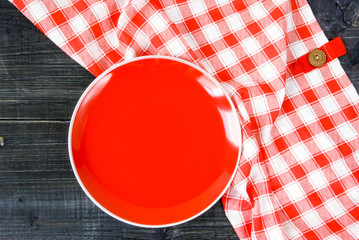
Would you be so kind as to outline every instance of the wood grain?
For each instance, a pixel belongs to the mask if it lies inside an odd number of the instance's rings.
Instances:
[[[171,228],[155,229],[136,228],[120,222],[102,212],[88,199],[80,188],[72,172],[67,153],[67,132],[71,115],[77,100],[94,77],[60,50],[26,19],[18,10],[5,0],[0,1],[0,134],[5,140],[5,146],[0,149],[0,239],[238,239],[225,216],[220,202],[203,215],[185,224]],[[342,64],[355,86],[359,90],[359,4],[357,0],[308,0],[314,12],[326,34],[330,39],[338,36],[342,36],[349,53],[341,58]]]

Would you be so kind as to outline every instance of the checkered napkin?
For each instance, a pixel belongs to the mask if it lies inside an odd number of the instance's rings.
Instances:
[[[58,46],[81,65],[97,76],[117,62],[143,55],[172,55],[198,64],[218,80],[231,97],[237,109],[243,132],[243,152],[234,180],[222,199],[226,214],[240,239],[359,239],[359,140],[358,95],[337,59],[306,73],[295,71],[289,67],[300,57],[328,42],[316,20],[306,0],[151,0],[71,0],[13,0],[12,3]]]

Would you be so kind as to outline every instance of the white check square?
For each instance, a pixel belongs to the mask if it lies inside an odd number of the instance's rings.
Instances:
[[[257,3],[251,6],[250,6],[249,10],[250,10],[252,16],[257,20],[261,19],[262,18],[267,16],[267,14],[262,5],[261,2],[258,1]]]
[[[273,42],[275,42],[280,39],[284,37],[285,35],[281,29],[278,25],[277,23],[274,23],[265,29],[265,32],[268,38]]]
[[[259,149],[258,148],[256,144],[252,139],[249,139],[244,142],[242,147],[244,156],[248,159],[250,159],[254,157],[257,153]]]
[[[353,188],[348,191],[348,195],[351,199],[354,202],[359,204],[359,186],[358,186],[354,188]]]
[[[215,71],[211,64],[208,60],[204,59],[201,61],[200,62],[202,65],[205,71],[206,70],[210,75],[214,75]]]
[[[292,52],[296,58],[298,58],[302,56],[308,52],[307,48],[305,47],[304,43],[303,43],[299,41],[296,42],[290,45],[290,47],[292,51]]]
[[[342,240],[342,238],[340,238],[337,236],[333,234],[331,235],[330,236],[325,238],[324,240]]]
[[[256,40],[252,37],[249,37],[242,41],[242,46],[243,46],[245,50],[248,55],[253,55],[255,53],[260,51],[261,49],[261,48]]]
[[[60,47],[64,44],[66,43],[66,41],[60,30],[56,29],[58,28],[54,28],[49,32],[48,31],[47,35],[50,39],[51,40],[57,45]]]
[[[253,112],[258,115],[265,113],[267,113],[269,108],[268,103],[267,105],[267,100],[265,96],[259,96],[252,99],[253,108]]]
[[[301,91],[299,87],[293,78],[288,78],[286,82],[285,89],[287,95],[289,96],[293,96],[298,95]]]
[[[221,36],[220,32],[215,24],[207,24],[203,29],[204,33],[206,37],[209,42],[213,42],[220,39],[221,37]]]
[[[290,17],[286,18],[287,24],[286,23],[287,27],[286,25],[287,29],[287,32],[293,31],[296,27],[296,24],[295,24],[293,19],[291,15]]]
[[[317,69],[315,69],[305,74],[305,76],[309,84],[313,87],[320,85],[322,85],[324,82],[323,76],[321,75],[319,70]]]
[[[191,0],[189,3],[189,5],[194,16],[195,15],[199,15],[205,13],[206,9],[202,0]]]
[[[74,18],[70,20],[70,23],[75,32],[78,34],[82,32],[87,28],[88,28],[88,26],[86,22],[81,15],[79,15]]]
[[[344,91],[344,92],[349,99],[354,103],[357,103],[359,100],[359,96],[357,91],[356,90],[353,85],[349,85],[351,86],[346,87]]]
[[[275,122],[275,125],[280,132],[281,133],[284,135],[289,133],[293,131],[294,129],[294,127],[288,118],[284,115],[283,115],[279,117],[278,117]]]
[[[115,30],[112,31],[105,35],[105,37],[107,41],[113,49],[114,48],[118,48],[118,47],[120,43]]]
[[[334,172],[335,172],[338,177],[339,178],[343,178],[351,173],[350,172],[350,171],[344,162],[344,160],[340,159],[342,160],[339,160],[332,164],[332,168]]]
[[[321,46],[327,43],[328,42],[328,38],[326,37],[325,33],[321,31],[322,32],[317,33],[315,37],[315,41],[316,40],[318,44],[316,45]]]
[[[187,33],[189,34],[184,34],[183,37],[186,41],[189,46],[193,49],[197,49],[198,47],[198,45],[196,41],[192,35],[193,34]]]
[[[231,66],[235,64],[236,64],[236,60],[237,60],[234,53],[229,49],[225,49],[225,50],[219,53],[219,56],[224,66],[227,67]]]
[[[144,31],[138,30],[135,35],[134,37],[135,41],[139,44],[142,49],[146,49],[149,45],[150,44],[150,40],[147,35],[142,32]]]
[[[321,150],[326,151],[330,150],[330,149],[334,148],[335,144],[328,134],[324,133],[320,133],[322,134],[319,134],[314,137],[315,141],[317,144],[321,149]]]
[[[317,189],[320,189],[325,187],[329,184],[328,183],[324,175],[319,170],[314,172],[313,172],[308,175],[309,180],[313,186]]]
[[[234,227],[238,226],[243,222],[243,218],[239,211],[228,210],[227,213],[228,217],[231,221],[231,223],[233,226]]]
[[[82,60],[77,54],[72,54],[74,55],[69,56],[76,61],[78,63],[85,68],[86,66],[86,65]]]
[[[97,2],[97,3],[91,6],[91,9],[93,13],[94,13],[98,20],[102,21],[104,19],[108,17],[109,17],[109,13],[107,7],[101,2]]]
[[[306,6],[302,8],[300,12],[307,23],[308,24],[315,21],[315,18],[311,9],[309,5],[306,5]]]
[[[103,56],[103,52],[100,49],[97,43],[98,42],[95,42],[91,43],[91,44],[87,46],[87,48],[90,52],[94,59],[99,59]]]
[[[328,114],[332,114],[338,111],[339,111],[339,107],[336,101],[333,96],[328,96],[328,97],[321,99],[320,102],[324,108],[325,110]]]
[[[61,8],[63,8],[67,7],[71,5],[71,1],[67,0],[54,0],[55,4]]]
[[[274,2],[277,4],[275,5],[279,5],[285,2],[287,2],[287,0],[275,0]]]
[[[280,173],[288,170],[288,166],[285,162],[281,155],[277,154],[279,155],[277,155],[273,158],[270,161],[271,164],[275,170],[276,173]]]
[[[310,158],[311,156],[310,152],[308,150],[304,144],[299,143],[298,145],[292,146],[291,150],[290,150],[292,153],[296,158],[299,162],[304,162]]]
[[[173,21],[174,23],[178,23],[182,21],[183,19],[179,11],[178,12],[178,8],[174,6],[175,7],[170,7],[165,9],[166,14],[168,15],[172,22]]]
[[[166,22],[160,14],[157,14],[155,15],[149,19],[149,21],[151,25],[155,30],[158,33],[162,32],[167,26],[167,24]]]
[[[235,13],[231,15],[227,17],[226,16],[226,20],[229,26],[229,27],[232,31],[236,31],[241,29],[245,26],[239,14]]]
[[[274,208],[272,204],[271,199],[267,196],[265,195],[260,197],[259,196],[258,201],[261,214],[268,214],[274,212]]]
[[[218,6],[220,6],[231,3],[233,1],[231,0],[215,0],[215,2],[216,2]]]
[[[326,201],[324,205],[333,216],[339,217],[344,214],[345,214],[345,210],[343,206],[340,204],[338,200],[333,198],[332,200],[328,201]]]
[[[134,8],[138,11],[140,11],[146,3],[146,1],[133,1],[132,4]],[[121,2],[127,2],[125,1],[118,1]],[[130,0],[126,0],[128,1]],[[126,4],[125,6],[127,6]]]
[[[341,137],[346,141],[350,141],[356,139],[358,136],[358,134],[354,128],[348,123],[344,123],[338,127],[337,128],[340,133]]]
[[[335,59],[329,63],[328,66],[329,66],[331,71],[335,77],[340,77],[344,75],[345,73],[339,61],[337,60],[339,59]]]
[[[288,238],[289,239],[294,239],[299,237],[300,233],[300,232],[294,224],[290,222],[285,222],[287,223],[282,224],[284,232]]]
[[[262,170],[260,165],[258,164],[257,164],[253,166],[251,170],[251,178],[252,182],[255,182],[256,183],[265,181],[266,179],[264,172]]]
[[[356,222],[352,224],[351,225],[346,227],[351,234],[354,238],[355,239],[359,239],[359,222]]]
[[[37,1],[32,4],[29,4],[29,9],[31,13],[38,22],[40,20],[47,16],[47,12],[48,12],[46,8],[42,3],[41,1]]]
[[[274,227],[269,228],[265,230],[265,233],[267,237],[267,239],[270,239],[283,240],[283,238],[282,231],[281,231],[279,226],[275,225]]]
[[[304,123],[308,123],[307,124],[312,122],[316,120],[317,119],[316,116],[310,106],[306,106],[299,108],[298,111],[299,114]]]
[[[302,218],[305,220],[308,225],[314,228],[320,226],[323,222],[321,218],[314,212],[316,211],[311,210],[307,212],[308,213],[303,214]]]
[[[267,145],[271,143],[273,140],[271,133],[272,126],[266,126],[261,129],[260,134],[261,141],[263,145]]]
[[[125,60],[129,60],[134,58],[135,56],[136,58],[136,54],[135,50],[129,47],[127,48],[126,49],[125,54],[124,56]]]
[[[278,77],[279,77],[278,71],[276,69],[273,65],[272,63],[268,62],[261,66],[260,67],[259,69],[263,78],[269,81],[270,81]]]
[[[185,48],[184,46],[178,38],[176,38],[171,41],[167,43],[167,48],[171,53],[172,55],[176,57],[184,53],[185,52]]]

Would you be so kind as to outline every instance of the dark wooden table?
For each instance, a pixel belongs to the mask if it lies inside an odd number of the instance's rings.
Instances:
[[[0,239],[227,239],[238,239],[225,216],[220,202],[204,214],[194,220],[176,227],[157,229],[138,228],[117,221],[100,210],[88,199],[81,189],[72,172],[67,151],[67,134],[70,118],[74,107],[81,94],[94,78],[92,75],[66,55],[29,22],[18,10],[5,0],[0,0],[0,136],[4,137],[6,143],[0,150]],[[355,86],[359,90],[359,0],[309,0],[314,12],[329,39],[339,36],[343,38],[349,53],[341,58],[342,64]]]

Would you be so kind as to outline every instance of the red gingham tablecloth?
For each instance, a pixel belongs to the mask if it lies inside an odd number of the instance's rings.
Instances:
[[[172,55],[198,64],[217,79],[230,95],[237,108],[243,132],[243,150],[239,166],[232,184],[222,199],[226,214],[240,239],[359,239],[359,140],[358,95],[337,59],[307,73],[295,72],[288,66],[304,55],[328,42],[326,37],[317,22],[306,0],[150,0],[42,0],[13,0],[12,3],[58,46],[81,65],[97,76],[117,62],[143,55]]]

